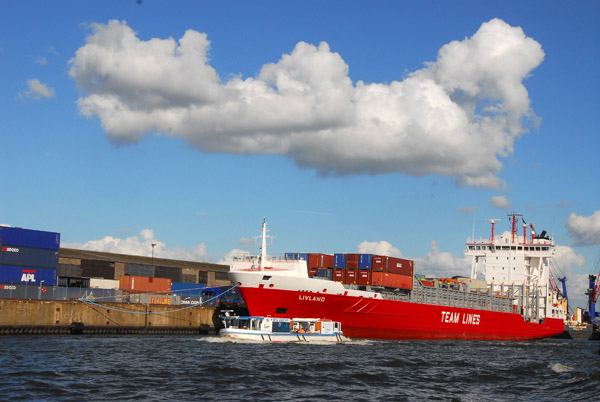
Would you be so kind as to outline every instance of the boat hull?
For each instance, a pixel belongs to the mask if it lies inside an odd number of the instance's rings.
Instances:
[[[425,304],[333,294],[306,292],[295,290],[248,286],[241,285],[240,290],[251,315],[260,315],[287,318],[302,316],[317,316],[341,322],[344,329],[344,335],[351,338],[390,339],[462,339],[485,340],[526,340],[550,337],[564,332],[563,320],[547,318],[542,323],[526,322],[520,314]]]
[[[280,333],[277,334],[273,333],[253,331],[249,331],[230,329],[223,329],[218,333],[221,337],[239,340],[244,340],[266,342],[344,342],[349,340],[340,334],[331,334],[327,335],[321,334]]]

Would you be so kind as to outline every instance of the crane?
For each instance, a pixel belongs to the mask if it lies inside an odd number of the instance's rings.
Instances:
[[[566,283],[567,279],[565,275],[564,277],[558,279],[562,284],[563,292],[562,292],[567,302],[567,310],[566,312],[568,316],[569,310],[569,303],[567,294],[567,290]]]
[[[599,294],[599,288],[600,282],[596,283],[597,275],[589,275],[589,287],[586,292],[586,295],[588,295],[588,310],[589,318],[593,324],[596,317],[595,309]],[[600,271],[599,274],[600,276]]]

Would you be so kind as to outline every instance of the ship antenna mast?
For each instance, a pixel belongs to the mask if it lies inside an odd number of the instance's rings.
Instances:
[[[516,223],[518,219],[518,217],[520,217],[523,215],[513,212],[512,213],[507,215],[509,218],[510,221],[512,218],[512,243],[515,243],[515,237],[517,233]]]
[[[267,257],[267,238],[273,239],[272,238],[274,237],[267,235],[268,231],[266,221],[266,216],[263,220],[261,232],[261,252],[259,264],[259,269],[262,270],[266,261]]]
[[[500,219],[487,219],[485,220],[491,222],[491,242],[493,245],[494,241],[494,228],[495,222],[502,220]]]

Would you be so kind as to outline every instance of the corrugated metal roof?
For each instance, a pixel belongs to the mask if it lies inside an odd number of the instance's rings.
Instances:
[[[229,266],[227,265],[200,262],[166,259],[162,258],[121,254],[96,251],[65,248],[59,248],[59,257],[64,258],[90,259],[106,261],[128,263],[149,264],[171,267],[198,269],[206,271],[221,272],[229,272]]]

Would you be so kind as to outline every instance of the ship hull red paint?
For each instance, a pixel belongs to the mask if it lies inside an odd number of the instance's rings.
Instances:
[[[564,329],[563,320],[547,318],[541,323],[525,322],[522,316],[518,314],[424,304],[341,295],[276,289],[265,287],[248,287],[240,286],[240,292],[244,299],[251,315],[293,318],[298,317],[319,317],[340,321],[345,335],[352,338],[387,339],[462,339],[485,340],[526,340],[544,338],[562,333]]]

